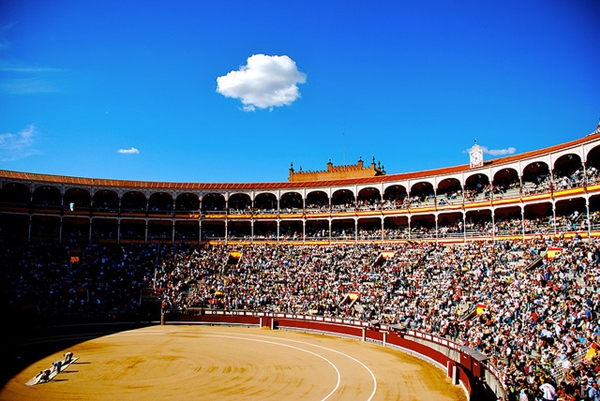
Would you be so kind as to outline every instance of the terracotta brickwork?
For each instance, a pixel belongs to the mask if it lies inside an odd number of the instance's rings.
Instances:
[[[361,157],[356,164],[346,165],[334,166],[331,160],[327,163],[327,169],[319,171],[302,171],[302,167],[297,173],[291,165],[288,179],[290,182],[327,181],[371,177],[385,175],[385,171],[380,162],[376,164],[374,157],[370,166],[365,166]]]

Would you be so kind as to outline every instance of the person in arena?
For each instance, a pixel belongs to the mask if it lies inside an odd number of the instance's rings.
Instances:
[[[57,374],[61,372],[62,365],[62,361],[55,361],[53,364],[53,372],[54,370]]]
[[[40,372],[40,377],[39,382],[48,382],[50,379],[51,370],[49,369],[45,369],[45,370]]]

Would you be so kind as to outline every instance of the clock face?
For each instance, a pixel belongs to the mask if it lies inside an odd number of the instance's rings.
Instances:
[[[483,156],[481,151],[476,151],[471,153],[471,165],[481,165],[483,161]]]

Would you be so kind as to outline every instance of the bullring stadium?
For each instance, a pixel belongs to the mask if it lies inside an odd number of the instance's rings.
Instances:
[[[580,395],[595,383],[600,367],[596,352],[599,340],[597,279],[600,275],[600,124],[595,131],[574,141],[508,157],[485,160],[477,144],[472,148],[468,164],[426,171],[388,174],[376,160],[337,167],[330,162],[323,171],[297,171],[290,165],[288,182],[258,183],[196,183],[132,181],[47,175],[13,171],[0,171],[0,224],[3,308],[11,328],[2,359],[12,368],[5,372],[5,383],[25,367],[83,339],[134,329],[151,337],[153,327],[241,326],[324,334],[399,350],[425,360],[470,399],[517,399],[523,392],[538,398],[544,383],[551,383],[562,398]],[[364,399],[386,399],[382,396],[368,389]]]

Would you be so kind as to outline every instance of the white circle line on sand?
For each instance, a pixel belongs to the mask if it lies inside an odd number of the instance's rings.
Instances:
[[[373,390],[367,401],[371,401],[374,397],[377,391],[377,380],[375,374],[364,363],[353,357],[340,351],[308,342],[297,340],[281,338],[278,338],[278,340],[293,342],[311,346],[329,351],[335,353],[342,355],[352,360],[362,366],[370,375],[373,381]],[[148,331],[147,333],[162,335],[169,334],[162,331]],[[269,337],[258,335],[247,334],[247,336],[257,337],[262,338],[272,338]],[[203,335],[214,337],[222,337],[222,335],[207,334],[203,333]],[[223,335],[234,335],[237,333],[226,332],[222,332]],[[339,372],[335,366],[334,367],[338,373],[339,378]],[[138,334],[132,331],[131,334]],[[279,343],[279,345],[285,345],[280,343]],[[328,397],[332,394],[330,393],[327,397]],[[327,362],[331,363],[330,361]]]
[[[375,375],[364,363],[353,357],[347,354],[337,350],[312,343],[303,341],[283,338],[277,338],[280,340],[303,344],[326,350],[335,353],[342,355],[352,360],[362,366],[366,370],[368,371],[373,381],[373,390],[367,401],[371,401],[375,395],[377,391],[377,380]],[[252,336],[262,338],[271,338],[268,337],[257,335],[248,334],[248,336]],[[226,332],[222,334],[232,334]]]
[[[224,338],[238,339],[240,340],[260,342],[289,348],[293,349],[310,354],[322,359],[331,365],[336,372],[337,376],[337,382],[333,390],[322,399],[324,401],[333,395],[338,389],[340,385],[341,381],[341,374],[339,370],[332,361],[317,353],[298,347],[273,341],[252,338],[236,336],[224,335],[214,335],[210,334],[208,335],[204,335],[205,337]]]

